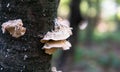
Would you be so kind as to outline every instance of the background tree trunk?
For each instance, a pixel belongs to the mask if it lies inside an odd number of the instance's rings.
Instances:
[[[4,22],[5,22],[9,20],[22,19],[22,20],[24,24],[24,28],[25,26],[27,30],[25,34],[25,35],[19,38],[14,38],[8,33],[2,34],[2,31],[0,30],[0,72],[50,72],[51,63],[50,65],[51,58],[51,55],[48,55],[43,52],[45,51],[41,49],[44,44],[40,43],[40,40],[46,32],[52,29],[53,29],[54,24],[53,20],[56,18],[57,12],[56,14],[57,10],[58,0],[0,0],[0,26]]]
[[[60,64],[58,64],[58,68],[64,72],[71,72],[73,68],[74,62],[74,54],[75,48],[77,44],[78,36],[79,23],[84,20],[83,19],[83,18],[81,14],[79,6],[81,2],[81,0],[72,0],[70,6],[70,16],[69,20],[70,22],[70,26],[74,29],[72,30],[73,34],[69,39],[72,45],[72,48],[71,46],[70,50],[62,52],[59,59],[61,61],[57,62]]]
[[[86,47],[87,45],[90,50],[92,44],[93,44],[94,30],[98,23],[100,19],[100,12],[101,14],[100,3],[101,1],[100,0],[92,1],[88,0],[87,3],[88,1],[89,7],[88,13],[89,13],[91,14],[87,17],[88,19],[87,18],[88,22],[88,25],[86,29]],[[96,11],[96,14],[93,18],[92,15],[92,11],[93,10],[89,9],[93,7]]]

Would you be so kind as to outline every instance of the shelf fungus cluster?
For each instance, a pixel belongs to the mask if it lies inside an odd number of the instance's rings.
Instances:
[[[2,24],[2,31],[4,34],[7,30],[10,34],[11,35],[13,35],[11,36],[17,38],[24,35],[26,31],[26,28],[24,27],[23,26],[22,20],[21,19],[17,19],[15,20],[10,20]]]
[[[72,28],[69,26],[70,25],[65,22],[63,22],[65,21],[60,18],[57,19],[55,19],[55,26],[54,30],[50,32],[50,31],[46,33],[47,34],[43,37],[44,38],[40,40],[42,41],[40,42],[45,43],[43,47],[44,50],[45,48],[45,53],[50,54],[50,55],[54,53],[57,49],[67,50],[70,49],[71,45],[69,41],[65,40],[69,37],[70,37],[71,34],[72,36],[72,30],[71,32]]]

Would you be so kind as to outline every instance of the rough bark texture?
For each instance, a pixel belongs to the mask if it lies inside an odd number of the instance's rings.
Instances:
[[[50,66],[51,56],[44,53],[44,50],[41,49],[44,44],[40,43],[40,40],[46,32],[52,29],[53,29],[54,23],[53,21],[56,16],[57,7],[58,3],[58,0],[0,0],[0,25],[4,22],[5,22],[9,20],[19,19],[23,19],[22,20],[24,24],[24,27],[28,28],[25,34],[25,35],[19,38],[14,38],[8,33],[2,34],[2,32],[0,29],[0,72],[50,72]],[[1,29],[1,25],[0,27]]]

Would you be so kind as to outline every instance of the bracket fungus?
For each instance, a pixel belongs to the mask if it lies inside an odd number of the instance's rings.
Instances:
[[[26,28],[24,27],[23,26],[22,20],[21,19],[17,19],[15,20],[9,20],[8,22],[4,22],[2,25],[2,31],[4,34],[7,30],[10,34],[11,35],[13,35],[11,36],[17,38],[24,35],[26,31]]]
[[[62,48],[62,50],[66,50],[70,49],[71,45],[70,42],[69,42],[65,40],[51,41],[51,40],[47,42],[46,42],[44,46],[43,45],[43,49],[45,49],[45,53],[50,54],[54,53],[57,49]]]
[[[70,24],[65,23],[64,20],[63,20],[61,18],[55,19],[55,26],[54,30],[50,32],[50,31],[46,33],[46,34],[43,38],[42,40],[41,38],[41,42],[46,44],[43,46],[43,49],[45,49],[45,53],[49,54],[53,54],[56,50],[61,48],[62,50],[66,50],[70,49],[71,45],[69,41],[65,40],[69,37],[70,37],[71,34],[72,36],[72,30],[71,32],[72,28],[68,25]]]

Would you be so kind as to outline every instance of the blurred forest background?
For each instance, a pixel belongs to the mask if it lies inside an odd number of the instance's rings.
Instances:
[[[58,70],[62,70],[64,72],[120,72],[120,0],[61,0],[58,10],[58,16],[61,17],[67,21],[65,22],[70,22],[71,27],[73,27],[73,36],[71,36],[69,40],[72,44],[72,46],[70,50],[66,51],[62,51],[60,50],[56,52],[53,56],[52,65],[53,66],[57,67]]]

